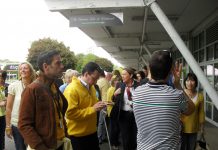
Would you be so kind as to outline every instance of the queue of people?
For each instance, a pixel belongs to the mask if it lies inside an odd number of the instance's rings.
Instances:
[[[6,72],[0,72],[1,99],[0,100],[0,150],[5,150],[4,133],[10,138],[14,138],[16,150],[89,150],[100,150],[100,144],[108,140],[112,149],[116,150],[121,147],[125,150],[150,150],[157,149],[194,150],[197,139],[198,132],[204,134],[204,122],[205,120],[203,95],[197,91],[198,81],[196,75],[192,73],[188,74],[184,81],[184,89],[180,83],[180,78],[182,67],[177,62],[175,66],[170,51],[158,51],[154,52],[149,61],[149,65],[141,71],[137,71],[129,67],[123,69],[121,73],[117,70],[106,75],[99,65],[93,62],[87,63],[82,70],[81,76],[74,70],[67,70],[65,76],[65,83],[61,86],[57,86],[56,81],[62,76],[64,67],[61,61],[61,57],[58,51],[52,50],[40,54],[37,62],[39,69],[37,77],[31,64],[24,62],[19,65],[19,80],[9,85],[5,83],[6,76]],[[172,84],[169,85],[169,77],[172,77]]]

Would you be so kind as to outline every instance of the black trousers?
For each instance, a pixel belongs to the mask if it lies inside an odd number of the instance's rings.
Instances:
[[[0,119],[0,150],[3,150],[5,147],[5,129],[6,125],[5,116],[1,116]]]
[[[97,134],[97,132],[96,132],[93,134],[81,137],[70,136],[71,143],[73,148],[73,150],[100,150],[99,145]]]
[[[110,118],[110,131],[109,129],[110,133],[110,139],[111,145],[115,146],[119,146],[119,135],[120,131],[119,127],[118,120],[113,118]]]
[[[133,112],[127,111],[125,111],[121,110],[119,120],[119,124],[122,140],[123,149],[126,150],[135,150],[137,146],[137,140],[136,142],[137,136],[137,129],[135,120]]]

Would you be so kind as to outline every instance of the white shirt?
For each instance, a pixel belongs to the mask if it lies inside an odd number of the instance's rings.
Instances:
[[[10,84],[8,88],[8,94],[10,94],[14,96],[14,100],[12,109],[11,118],[11,124],[15,126],[17,126],[18,122],[19,114],[19,110],[21,99],[21,95],[24,89],[24,85],[23,87],[21,80],[17,81],[16,81]]]
[[[127,88],[126,86],[124,93],[124,103],[123,110],[126,111],[133,111],[132,105],[132,101],[128,100],[127,89]],[[131,95],[133,93],[134,89],[132,86],[130,89]]]

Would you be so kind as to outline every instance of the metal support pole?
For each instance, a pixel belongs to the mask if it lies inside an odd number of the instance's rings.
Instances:
[[[149,56],[150,57],[151,57],[151,53],[148,47],[146,46],[148,45],[143,44],[143,47],[146,51]]]
[[[110,150],[112,150],[112,147],[111,146],[109,134],[106,121],[105,118],[107,116],[107,112],[105,112],[102,110],[105,116],[103,116],[103,119],[106,131],[108,141],[109,147]]]
[[[177,33],[175,29],[172,25],[167,17],[159,6],[154,0],[150,5],[151,10],[153,11],[156,16],[167,32],[179,50],[191,68],[198,78],[198,79],[209,96],[217,108],[218,108],[218,96],[215,90],[211,85],[207,79],[205,75],[192,55],[185,44],[182,40],[178,33]]]
[[[139,58],[142,54],[143,48],[142,44],[144,41],[144,37],[146,25],[147,20],[148,8],[148,7],[143,8],[145,9],[144,12],[144,17],[142,30],[141,43],[140,47]],[[143,62],[144,62],[144,61],[143,60]],[[139,62],[138,63],[139,65]],[[146,64],[146,63],[145,62],[145,64]]]
[[[144,58],[145,57],[141,56],[141,60],[145,63],[144,64],[148,65],[148,64]]]

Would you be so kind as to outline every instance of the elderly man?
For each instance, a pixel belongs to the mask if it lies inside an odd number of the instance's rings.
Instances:
[[[38,60],[38,66],[40,70],[39,77],[34,82],[27,86],[23,93],[21,102],[19,119],[18,126],[21,133],[25,141],[28,145],[28,149],[44,150],[57,149],[57,150],[61,149],[68,144],[68,150],[71,147],[69,139],[68,143],[66,138],[67,132],[66,134],[67,129],[65,123],[65,119],[64,115],[67,108],[67,101],[54,82],[58,78],[62,75],[62,71],[64,67],[61,61],[61,57],[58,51],[53,50],[51,51],[45,52],[39,55]]]

